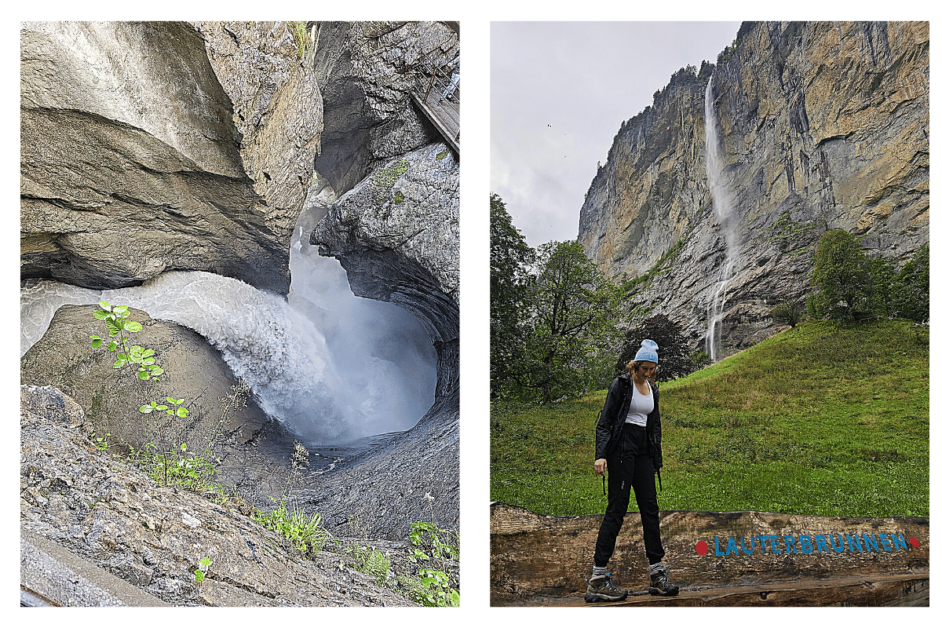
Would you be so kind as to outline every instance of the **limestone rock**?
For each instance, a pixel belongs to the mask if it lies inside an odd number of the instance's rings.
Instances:
[[[412,91],[424,91],[434,68],[452,60],[459,50],[458,32],[443,22],[327,22],[317,24],[313,71],[321,90],[324,106],[323,152],[317,157],[317,171],[325,175],[336,192],[341,195],[351,189],[381,162],[437,141],[437,132],[414,108],[409,96]]]
[[[131,465],[113,458],[109,453],[97,450],[84,425],[69,426],[58,410],[75,404],[55,389],[21,386],[21,438],[20,519],[22,528],[59,544],[71,552],[171,605],[180,606],[415,606],[411,602],[375,584],[374,579],[343,567],[344,557],[324,551],[312,561],[304,560],[285,538],[267,530],[229,505],[223,506],[174,488],[160,487]],[[212,561],[203,584],[196,585],[194,573],[203,557]]]
[[[258,287],[287,292],[287,252],[294,221],[301,209],[320,130],[319,106],[312,76],[297,64],[297,52],[274,25],[246,41],[247,48],[224,59],[216,46],[212,65],[201,33],[188,24],[164,22],[42,22],[21,25],[21,277],[49,277],[88,288],[133,286],[168,269],[203,270],[239,278]],[[281,69],[263,87],[273,92],[250,124],[236,126],[228,88],[236,98],[252,99],[237,81],[229,80],[227,60],[233,58],[236,70],[263,53],[266,59],[279,59]],[[217,78],[217,72],[227,79],[225,89]],[[283,45],[264,48],[272,39]]]
[[[846,22],[743,23],[735,46],[716,67],[692,74],[679,70],[646,110],[623,124],[588,191],[580,216],[579,241],[609,277],[620,280],[641,276],[661,260],[657,276],[637,294],[652,315],[664,314],[681,323],[686,333],[703,338],[714,287],[721,278],[729,245],[718,229],[706,177],[704,103],[708,76],[712,70],[726,185],[733,200],[740,260],[727,287],[723,346],[742,349],[778,330],[767,315],[772,305],[787,298],[803,302],[809,290],[807,280],[813,261],[813,245],[825,229],[841,228],[859,236],[864,247],[901,265],[929,238],[929,81],[929,28],[927,22],[880,23]]]
[[[169,322],[152,320],[146,313],[132,309],[130,319],[142,323],[143,329],[133,335],[132,343],[155,350],[158,364],[166,371],[157,382],[139,380],[132,366],[114,370],[115,354],[103,348],[92,349],[89,335],[108,336],[104,324],[91,316],[97,306],[63,306],[58,310],[47,332],[21,359],[20,382],[25,385],[53,386],[85,410],[83,422],[121,453],[129,453],[128,445],[142,451],[150,441],[161,446],[188,443],[190,450],[200,455],[214,438],[213,456],[220,459],[217,481],[226,486],[237,486],[241,494],[266,505],[270,496],[279,496],[287,481],[289,456],[294,438],[278,424],[270,420],[248,393],[241,404],[230,405],[229,398],[238,382],[218,351],[192,330]],[[154,401],[161,403],[169,396],[183,400],[191,413],[185,418],[140,414],[139,407]]]
[[[253,180],[253,189],[269,206],[265,214],[266,226],[283,237],[289,235],[281,244],[286,248],[304,201],[308,186],[315,180],[314,161],[319,151],[323,124],[323,104],[316,80],[300,54],[298,37],[305,37],[305,47],[310,47],[310,36],[303,23],[279,22],[193,22],[196,28],[205,39],[208,58],[219,81],[232,103],[232,117],[240,139],[240,153],[247,175]]]
[[[320,245],[320,254],[337,257],[345,269],[355,295],[391,301],[411,310],[426,326],[438,352],[436,403],[412,430],[395,436],[367,459],[356,461],[336,474],[326,475],[323,483],[305,493],[305,499],[316,508],[333,513],[333,525],[348,525],[355,521],[375,535],[393,539],[407,533],[413,521],[428,521],[431,515],[424,495],[432,495],[436,524],[457,529],[459,508],[458,352],[459,308],[458,166],[445,144],[434,144],[385,163],[332,206],[311,237],[311,243]]]

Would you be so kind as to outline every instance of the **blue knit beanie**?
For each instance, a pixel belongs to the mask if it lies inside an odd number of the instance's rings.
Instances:
[[[635,362],[646,361],[656,364],[658,363],[658,354],[657,356],[658,345],[652,340],[646,339],[642,341],[641,346],[634,359]]]

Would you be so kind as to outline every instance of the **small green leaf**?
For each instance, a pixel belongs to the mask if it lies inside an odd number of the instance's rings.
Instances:
[[[112,311],[111,305],[107,302],[103,300],[100,300],[98,304],[104,310],[108,312]]]
[[[106,312],[101,310],[96,310],[93,314],[94,317],[99,320],[103,320],[104,322],[108,316]]]
[[[115,313],[119,314],[125,312],[127,312],[129,308],[125,305],[120,305],[122,306],[114,306],[112,310]]]
[[[184,453],[187,449],[187,444],[185,443],[183,443],[179,446],[181,447],[181,451],[184,451]]]
[[[180,401],[168,396],[166,399],[168,403],[176,405],[176,404],[180,403]]]
[[[142,326],[141,323],[134,321],[127,321],[125,324],[125,328],[130,332],[138,332],[142,330]]]
[[[102,342],[103,342],[101,338],[93,335],[91,345],[93,348],[97,348],[101,346]]]
[[[147,349],[143,351],[143,357],[149,357],[153,356],[155,352],[151,349]]]
[[[142,380],[146,381],[150,379],[150,376],[148,372],[144,371],[140,371],[137,373],[137,377]]]
[[[212,562],[207,556],[200,561],[200,566],[205,568],[212,564],[213,560]]]
[[[116,350],[118,345],[116,341],[111,341],[108,346],[108,350],[112,352]]]
[[[168,408],[168,406],[164,405],[160,405],[156,406],[157,411],[158,410],[167,410]]]
[[[184,407],[179,407],[176,411],[177,416],[181,418],[185,418],[188,414],[188,410]]]
[[[141,413],[147,414],[152,412],[153,408],[151,406],[145,405],[146,406],[141,406],[139,409]]]
[[[194,573],[195,575],[195,580],[198,584],[202,582],[205,578],[203,571],[196,569]]]
[[[115,369],[119,369],[126,365],[127,363],[127,359],[125,358],[119,357],[117,361],[114,363],[113,368]],[[120,356],[125,354],[119,354],[119,356]]]

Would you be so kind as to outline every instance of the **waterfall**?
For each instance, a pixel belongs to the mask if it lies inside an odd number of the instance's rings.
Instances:
[[[235,376],[245,378],[266,414],[281,421],[310,444],[338,444],[362,437],[411,428],[434,402],[437,356],[425,329],[412,314],[393,304],[354,297],[338,260],[320,257],[301,235],[314,227],[318,207],[303,212],[291,242],[292,287],[288,299],[259,290],[238,280],[199,271],[169,271],[137,287],[99,291],[82,289],[52,281],[26,282],[21,290],[21,355],[44,334],[56,309],[63,304],[95,304],[101,299],[146,311],[152,318],[172,321],[197,331],[219,350]]]
[[[722,342],[723,314],[727,286],[732,276],[738,252],[738,244],[733,217],[734,208],[723,180],[723,164],[719,141],[719,128],[715,113],[713,93],[713,75],[708,82],[705,97],[705,120],[707,180],[713,203],[713,207],[719,231],[726,241],[726,257],[721,278],[712,288],[707,315],[707,326],[705,340],[705,350],[715,362],[722,357]]]

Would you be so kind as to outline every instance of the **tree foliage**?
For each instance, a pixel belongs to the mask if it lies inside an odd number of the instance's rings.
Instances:
[[[595,263],[586,256],[581,246],[573,241],[546,243],[536,251],[527,245],[524,237],[514,225],[503,200],[495,194],[491,194],[490,250],[491,270],[490,322],[491,342],[490,353],[492,397],[511,397],[547,401],[607,385],[616,353],[617,335],[615,325],[619,317],[623,291],[605,278]]]
[[[695,340],[683,334],[678,324],[670,320],[667,316],[661,314],[646,319],[639,325],[628,330],[624,335],[619,357],[616,363],[616,373],[624,372],[625,367],[634,357],[641,345],[642,340],[647,339],[653,340],[659,345],[657,379],[664,381],[685,376],[700,367],[690,359],[690,347],[696,344]]]
[[[928,321],[930,305],[929,286],[929,274],[930,262],[929,245],[928,243],[919,248],[911,260],[905,264],[901,270],[893,287],[893,298],[898,315],[918,322]]]
[[[808,301],[809,313],[816,318],[832,318],[842,320],[859,320],[869,313],[872,295],[870,263],[857,239],[846,231],[838,229],[826,233],[822,236],[815,253],[815,263],[810,279],[810,285],[818,290]]]
[[[804,314],[798,303],[792,300],[786,300],[778,303],[770,310],[770,316],[775,323],[782,324],[786,324],[793,328],[802,320]]]
[[[492,390],[511,378],[522,358],[523,346],[523,326],[527,317],[529,288],[528,267],[533,261],[536,252],[526,244],[524,237],[514,225],[502,199],[493,193],[490,198],[490,357]]]
[[[548,242],[540,247],[534,269],[531,291],[531,308],[525,344],[524,378],[526,387],[538,390],[542,401],[546,402],[563,394],[584,392],[592,381],[596,384],[611,362],[617,335],[615,327],[621,292],[585,254],[581,245],[574,241]]]
[[[900,316],[918,321],[929,320],[929,249],[927,244],[920,248],[909,262],[897,273],[890,261],[879,256],[868,258],[856,238],[843,230],[835,230],[824,234],[817,247],[810,285],[817,290],[808,300],[808,313],[815,318],[829,318],[846,321],[872,318]]]

